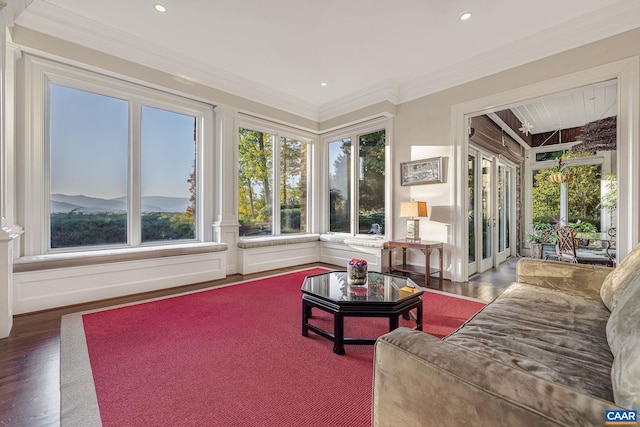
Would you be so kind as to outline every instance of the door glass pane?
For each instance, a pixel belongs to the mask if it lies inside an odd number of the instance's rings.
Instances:
[[[307,144],[293,139],[281,137],[280,142],[280,221],[281,234],[302,233],[307,231]]]
[[[273,147],[275,139],[274,135],[258,131],[241,128],[239,132],[239,176],[238,199],[238,210],[241,236],[260,235],[272,235],[271,227],[273,216],[272,202],[273,166]]]
[[[505,243],[506,201],[507,197],[506,193],[505,170],[504,166],[498,166],[498,211],[497,215],[498,219],[498,252],[503,252],[505,249]]]
[[[196,185],[196,117],[145,106],[143,106],[141,112],[141,183],[142,211],[141,220],[142,242],[148,242],[195,239]]]
[[[50,84],[49,120],[50,178],[50,248],[64,248],[127,243],[127,213],[129,114],[127,101],[67,87]]]
[[[476,199],[475,195],[476,181],[476,160],[475,156],[469,155],[468,158],[468,204],[467,202],[468,210],[468,222],[469,234],[468,238],[469,254],[469,263],[476,262],[476,251],[475,214],[475,209]]]
[[[487,159],[482,159],[482,210],[483,244],[483,259],[489,259],[492,255],[492,227],[491,220],[492,216],[491,209],[491,161]]]
[[[330,194],[329,215],[330,221],[329,230],[332,232],[338,232],[349,233],[351,217],[350,213],[351,195],[351,138],[347,138],[329,143],[329,188]]]
[[[511,211],[511,203],[512,199],[511,194],[511,178],[512,168],[506,168],[505,173],[505,180],[504,184],[505,192],[504,202],[505,230],[505,240],[504,244],[506,249],[510,249],[510,233]]]
[[[359,136],[359,169],[358,234],[384,234],[385,198],[385,129],[377,132]]]

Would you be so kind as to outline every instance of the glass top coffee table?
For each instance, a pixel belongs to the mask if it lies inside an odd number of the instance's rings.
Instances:
[[[364,285],[348,285],[347,280],[347,275],[345,271],[338,271],[305,277],[302,287],[302,335],[306,337],[310,330],[334,342],[333,351],[337,354],[345,354],[344,344],[370,345],[375,343],[376,338],[344,338],[344,317],[389,317],[389,331],[398,327],[400,314],[408,320],[411,309],[416,311],[414,318],[417,330],[422,330],[422,302],[420,297],[424,292],[410,278],[374,272],[368,272],[367,281]],[[309,323],[314,307],[334,315],[334,330],[333,334]]]

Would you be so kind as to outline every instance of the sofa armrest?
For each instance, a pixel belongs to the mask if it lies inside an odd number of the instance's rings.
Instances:
[[[613,269],[609,267],[553,261],[546,261],[529,258],[523,258],[518,261],[516,269],[517,275],[517,282],[578,294],[595,296],[599,295],[600,289],[605,278]]]
[[[614,404],[579,392],[568,387],[542,379],[520,369],[511,367],[424,333],[406,328],[399,328],[377,339],[375,348],[372,419],[372,425],[376,427],[405,425],[418,426],[459,426],[468,425],[493,427],[498,426],[603,426],[605,409],[618,409]]]

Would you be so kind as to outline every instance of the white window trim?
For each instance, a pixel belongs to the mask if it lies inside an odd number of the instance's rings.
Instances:
[[[532,200],[533,194],[533,174],[538,170],[551,168],[557,165],[557,160],[536,161],[536,154],[548,152],[561,151],[569,151],[573,145],[580,143],[578,142],[571,142],[538,147],[528,150],[526,162],[524,179],[525,187],[525,199]],[[601,175],[611,174],[611,152],[600,152],[593,156],[565,159],[563,160],[567,167],[590,165],[601,165]],[[527,203],[525,213],[525,232],[533,231],[530,228],[533,223],[533,209],[531,203]],[[605,209],[601,209],[601,228],[605,230],[611,226],[609,219]],[[529,243],[525,241],[525,246],[528,247]]]
[[[278,125],[274,123],[258,119],[245,117],[243,116],[236,121],[235,144],[235,154],[237,159],[239,159],[239,129],[245,129],[262,132],[274,135],[272,204],[273,208],[272,215],[272,234],[267,236],[240,236],[241,240],[259,238],[265,239],[265,238],[281,236],[280,211],[280,206],[279,199],[280,195],[279,170],[280,164],[279,157],[280,155],[279,144],[281,137],[293,139],[308,144],[307,173],[307,217],[306,232],[286,234],[286,236],[292,236],[316,233],[315,228],[317,212],[315,200],[317,189],[313,184],[314,180],[315,148],[315,140],[312,134],[302,131]],[[237,198],[236,205],[240,199]],[[237,184],[235,190],[237,193]]]
[[[382,130],[385,130],[385,219],[384,234],[376,237],[386,239],[392,237],[392,219],[390,215],[392,208],[392,192],[393,184],[392,175],[393,169],[391,144],[392,140],[392,117],[383,117],[361,123],[323,134],[321,138],[322,156],[322,185],[317,188],[322,191],[322,201],[320,205],[324,207],[322,212],[321,233],[356,237],[371,238],[371,235],[358,233],[357,226],[358,181],[356,173],[357,169],[357,145],[355,151],[353,143],[358,144],[358,136]],[[351,168],[353,175],[351,179],[351,190],[353,195],[350,208],[352,213],[349,233],[334,232],[330,231],[330,221],[328,208],[330,200],[328,179],[330,167],[328,153],[328,144],[345,138],[351,138],[352,144]]]
[[[618,141],[617,160],[619,200],[618,213],[618,226],[627,233],[618,234],[617,243],[618,259],[623,259],[635,246],[639,240],[640,208],[639,186],[640,180],[640,148],[637,143],[640,132],[637,120],[637,114],[640,109],[640,59],[636,56],[534,83],[453,105],[451,109],[451,136],[450,143],[453,148],[452,168],[457,171],[464,171],[467,158],[468,136],[467,117],[485,111],[489,112],[567,90],[616,78],[618,79]],[[468,278],[467,260],[468,246],[468,226],[466,225],[467,203],[465,196],[466,180],[455,174],[452,187],[454,202],[453,223],[461,225],[450,229],[449,245],[451,261],[451,280],[465,282]]]
[[[23,173],[19,175],[17,184],[24,199],[18,201],[19,213],[24,223],[24,256],[30,256],[63,252],[86,252],[111,248],[143,247],[139,239],[139,225],[131,223],[135,213],[140,212],[139,199],[139,189],[129,179],[129,207],[128,224],[130,241],[124,245],[102,245],[94,247],[49,249],[49,231],[50,211],[49,194],[48,133],[49,83],[57,84],[126,100],[138,108],[142,102],[146,105],[197,117],[200,128],[196,151],[197,189],[196,239],[172,242],[153,242],[143,246],[155,246],[211,241],[212,237],[214,177],[214,157],[213,106],[112,77],[26,54],[23,58],[24,98],[22,114],[18,122],[18,129],[24,129],[23,141],[27,141],[18,154],[18,164],[22,166]],[[129,148],[130,165],[141,160]],[[130,127],[130,133],[137,130]]]

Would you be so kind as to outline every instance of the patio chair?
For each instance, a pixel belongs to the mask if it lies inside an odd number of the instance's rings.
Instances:
[[[615,266],[613,260],[604,254],[600,254],[592,251],[584,250],[578,250],[578,244],[576,240],[576,230],[569,226],[563,226],[556,229],[557,241],[556,247],[559,260],[565,262],[589,264],[605,265],[611,267]]]

